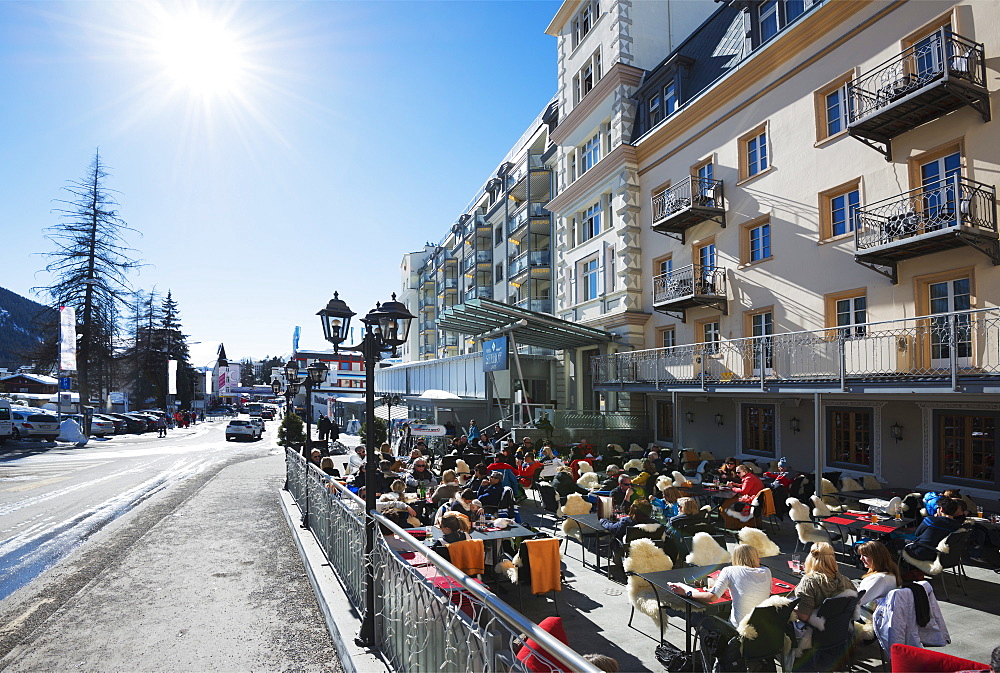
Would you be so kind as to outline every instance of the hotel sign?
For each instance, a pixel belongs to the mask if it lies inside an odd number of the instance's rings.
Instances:
[[[486,372],[508,370],[508,356],[507,337],[503,336],[492,340],[483,342],[483,371]]]

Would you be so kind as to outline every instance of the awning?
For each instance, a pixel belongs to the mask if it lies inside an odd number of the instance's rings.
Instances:
[[[403,420],[408,419],[408,410],[406,406],[400,405],[393,405],[391,408],[391,416],[392,420]],[[390,407],[384,405],[375,408],[374,412],[376,417],[384,420],[388,420],[388,418]]]
[[[569,349],[611,341],[616,335],[597,328],[583,326],[545,314],[484,298],[474,298],[443,311],[437,322],[438,329],[472,335],[481,335],[514,325],[523,320],[527,324],[515,327],[514,338],[519,345],[528,345],[556,350]]]

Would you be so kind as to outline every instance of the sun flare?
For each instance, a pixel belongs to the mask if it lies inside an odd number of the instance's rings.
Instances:
[[[165,18],[157,41],[159,58],[169,79],[176,85],[203,95],[234,93],[239,89],[246,67],[244,50],[236,36],[226,25],[217,19],[197,13]]]

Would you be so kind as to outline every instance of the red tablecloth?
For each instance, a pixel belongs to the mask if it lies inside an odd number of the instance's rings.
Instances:
[[[863,527],[866,530],[870,530],[880,532],[892,532],[896,530],[896,527],[883,525],[874,524],[870,524]]]
[[[828,517],[822,521],[832,523],[843,525],[847,525],[851,524],[856,523],[857,519],[850,519],[842,517]]]

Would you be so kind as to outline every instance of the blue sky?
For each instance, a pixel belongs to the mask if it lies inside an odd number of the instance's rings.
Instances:
[[[560,4],[552,1],[452,2],[336,2],[152,3],[136,2],[0,2],[0,124],[4,161],[0,163],[0,192],[4,205],[0,286],[36,299],[30,288],[50,283],[41,254],[53,249],[42,230],[59,222],[53,211],[66,183],[83,177],[98,147],[111,175],[105,185],[116,191],[122,218],[139,233],[127,237],[146,267],[132,278],[135,287],[174,292],[190,340],[224,341],[230,357],[288,353],[295,324],[303,327],[302,347],[325,347],[316,313],[336,290],[361,315],[399,289],[401,255],[441,237],[556,89],[556,43],[543,32]],[[206,46],[190,36],[208,36]]]

